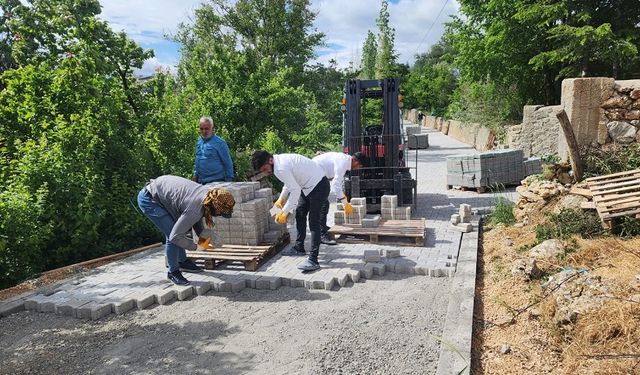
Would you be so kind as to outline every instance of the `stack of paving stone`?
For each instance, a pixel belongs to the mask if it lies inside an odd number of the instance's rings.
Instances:
[[[524,168],[524,175],[525,177],[536,174],[542,173],[542,162],[540,158],[529,158],[523,161]]]
[[[225,189],[233,195],[236,202],[233,213],[231,218],[214,217],[214,232],[220,236],[224,244],[233,245],[257,245],[263,243],[275,243],[286,230],[286,226],[275,224],[268,211],[273,206],[273,196],[271,188],[260,188],[260,182],[214,182],[207,185]]]
[[[453,228],[464,233],[468,233],[473,230],[473,226],[471,223],[471,215],[472,217],[471,206],[468,204],[461,204],[459,208],[459,213],[451,215],[451,223]]]
[[[447,185],[477,188],[481,188],[502,185],[508,185],[519,184],[524,177],[523,154],[522,150],[519,149],[515,150],[503,150],[480,153],[481,154],[457,155],[447,156]]]
[[[428,133],[421,134],[421,126],[414,126],[410,125],[405,127],[405,131],[407,136],[408,144],[409,149],[425,149],[429,147],[428,140]]]
[[[397,195],[383,195],[381,199],[381,211],[382,219],[389,220],[411,220],[411,207],[398,207],[398,199]]]
[[[351,215],[346,215],[344,211],[344,207],[340,202],[337,206],[337,208],[334,214],[334,223],[338,225],[341,224],[352,224],[363,225],[363,219],[367,218],[366,198],[352,198],[350,202],[353,208]]]

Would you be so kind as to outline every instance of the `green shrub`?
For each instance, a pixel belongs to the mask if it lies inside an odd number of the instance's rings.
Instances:
[[[622,218],[619,227],[619,233],[618,233],[620,237],[631,237],[640,235],[640,220],[636,218],[626,216]]]
[[[540,243],[546,240],[555,238],[566,240],[575,235],[581,235],[582,238],[593,238],[602,235],[604,232],[601,225],[600,220],[597,214],[586,211],[574,209],[562,209],[559,214],[548,212],[544,214],[550,219],[547,223],[537,225],[535,229],[537,242]]]
[[[503,197],[497,197],[495,204],[495,210],[489,217],[489,224],[497,224],[502,223],[506,225],[511,225],[517,222],[513,213],[513,208],[514,204],[505,198]]]
[[[615,143],[601,147],[583,147],[580,152],[584,165],[584,171],[585,177],[610,174],[635,169],[640,168],[640,144],[636,143],[625,145]]]

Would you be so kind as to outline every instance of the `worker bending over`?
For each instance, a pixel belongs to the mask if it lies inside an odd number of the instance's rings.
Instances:
[[[360,169],[361,167],[365,166],[366,158],[363,153],[357,152],[353,155],[336,152],[326,152],[311,159],[323,168],[326,177],[331,181],[331,186],[330,195],[341,201],[344,207],[344,211],[346,215],[351,215],[353,209],[346,196],[343,191],[344,177],[346,172]],[[321,219],[321,243],[329,245],[335,245],[336,241],[330,238],[328,234],[329,227],[326,224],[330,204],[328,198],[322,206]]]
[[[322,168],[316,163],[310,159],[298,154],[285,154],[273,155],[263,150],[258,150],[253,153],[251,158],[252,166],[256,172],[262,172],[268,175],[274,174],[284,185],[282,192],[275,205],[282,209],[276,216],[276,223],[285,224],[288,215],[295,209],[296,215],[297,238],[293,248],[282,254],[293,255],[305,255],[304,243],[306,235],[306,222],[308,218],[311,235],[311,250],[308,257],[298,268],[304,271],[312,271],[320,268],[318,258],[321,234],[321,214],[322,208],[329,195],[330,184]]]

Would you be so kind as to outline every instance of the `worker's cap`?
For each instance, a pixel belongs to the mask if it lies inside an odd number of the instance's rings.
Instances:
[[[361,165],[362,167],[366,167],[368,162],[368,161],[365,155],[361,152],[357,152],[352,155],[356,158],[356,159]]]
[[[224,189],[211,189],[207,194],[203,202],[203,205],[208,205],[213,207],[214,212],[214,216],[221,216],[225,218],[230,218],[232,214],[235,203],[235,199],[231,193]]]

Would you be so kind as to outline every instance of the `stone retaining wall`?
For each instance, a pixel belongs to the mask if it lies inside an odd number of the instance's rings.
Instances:
[[[405,117],[408,121],[412,121],[411,119],[414,113],[416,117],[415,123],[425,127],[435,129],[455,139],[467,144],[471,145],[478,151],[493,150],[496,137],[494,131],[477,123],[465,123],[455,120],[449,120],[439,117],[429,116],[425,115],[422,121],[417,121],[417,111],[413,109],[406,112]]]
[[[566,141],[556,116],[557,111],[564,109],[568,116],[579,145],[601,145],[612,142],[626,144],[640,141],[640,80],[617,81],[612,78],[601,77],[566,79],[562,84],[561,104],[557,106],[524,106],[523,123],[509,128],[507,135],[507,143],[510,148],[522,148],[526,157],[556,154],[566,160],[568,156]]]

